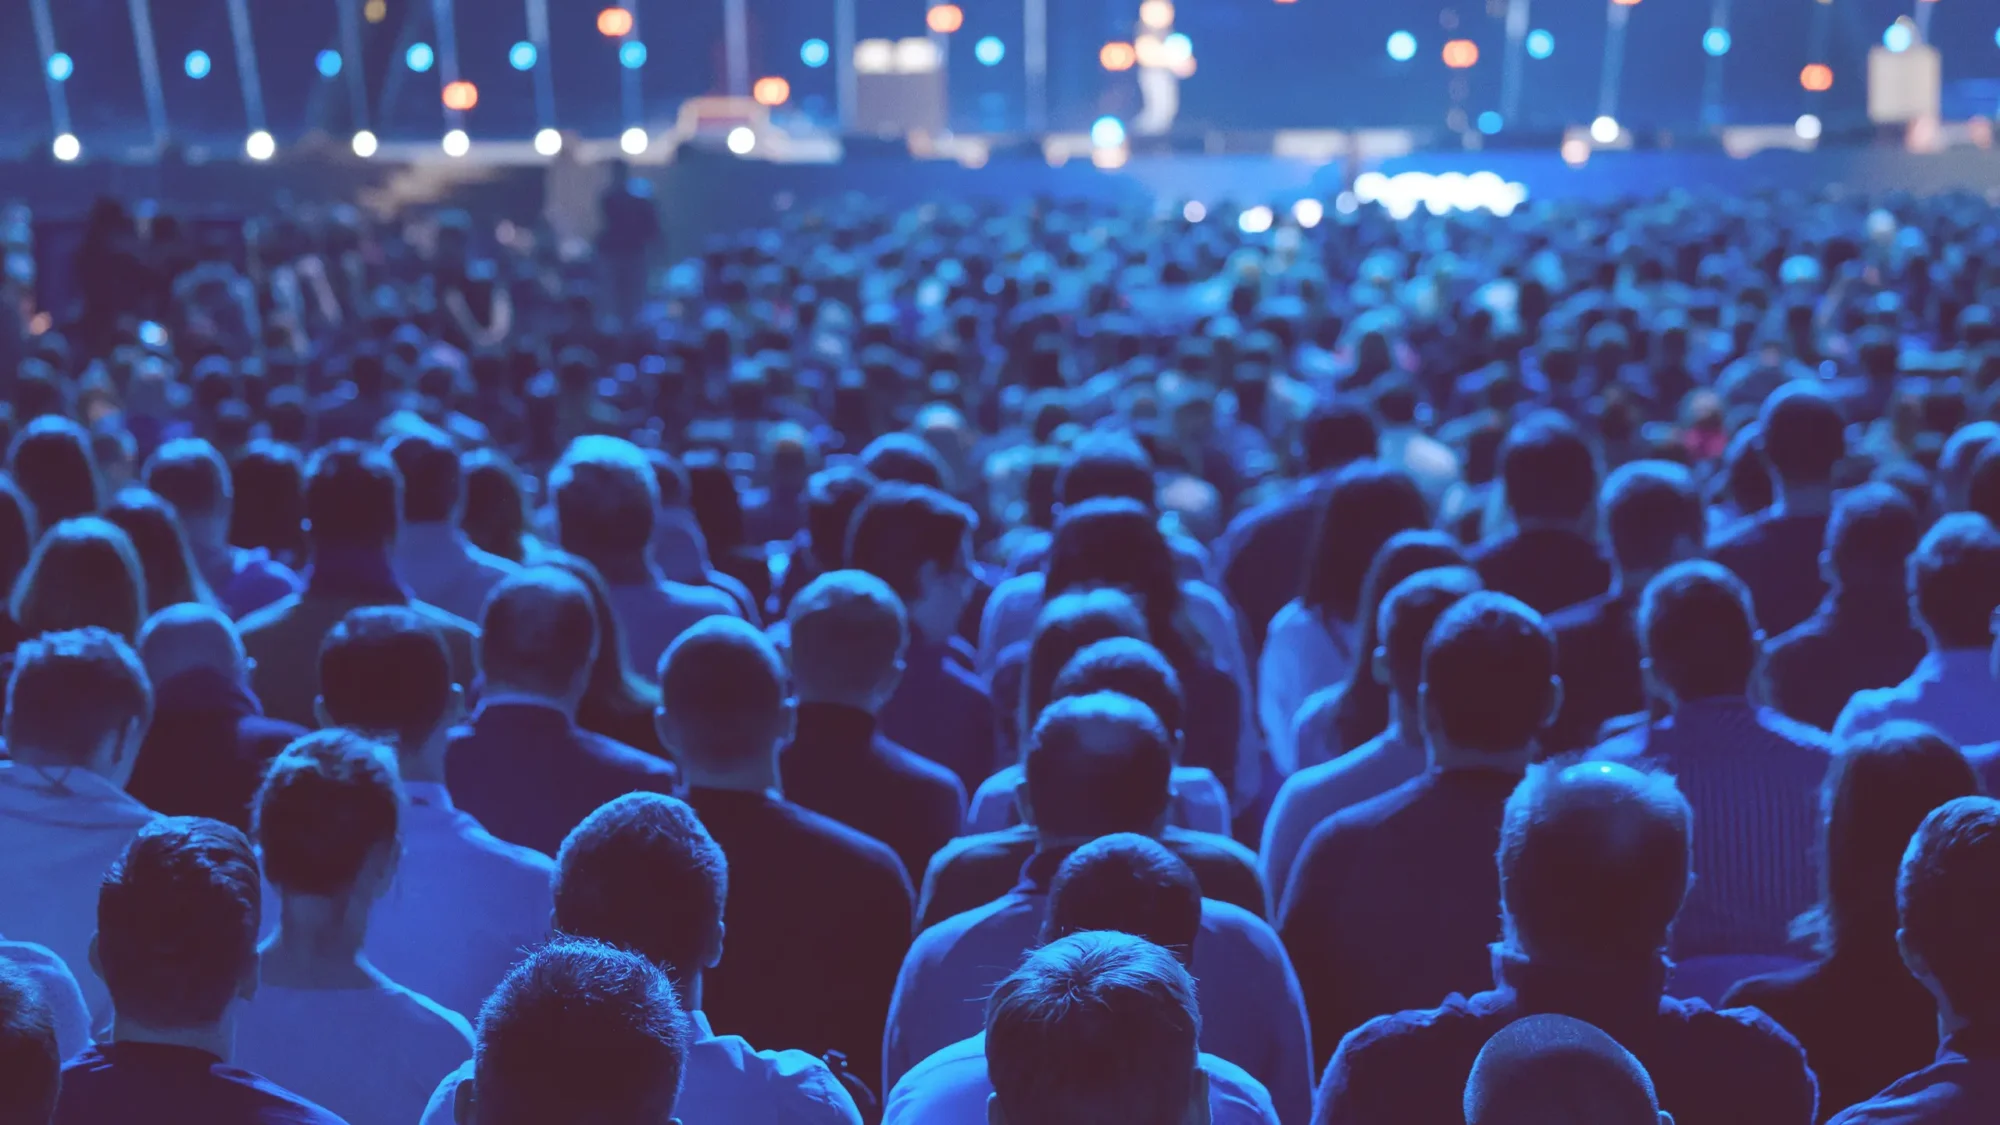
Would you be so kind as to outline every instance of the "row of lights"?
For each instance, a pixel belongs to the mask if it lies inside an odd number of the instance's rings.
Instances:
[[[268,131],[256,130],[245,139],[245,153],[252,160],[263,163],[276,155],[276,141]],[[737,126],[726,135],[725,142],[730,152],[748,156],[756,147],[756,131],[746,126]],[[80,140],[71,132],[55,137],[50,152],[60,162],[69,163],[80,159],[82,152]],[[636,126],[623,131],[619,141],[621,151],[632,156],[642,155],[650,146],[650,137],[645,129]],[[543,128],[533,138],[533,148],[540,156],[553,157],[563,148],[562,134],[553,128]],[[442,136],[441,146],[447,155],[456,158],[467,156],[471,148],[470,136],[462,129],[451,129]],[[351,137],[350,148],[356,156],[364,159],[373,158],[379,151],[380,141],[372,131],[360,130]],[[780,82],[784,79],[765,79]]]

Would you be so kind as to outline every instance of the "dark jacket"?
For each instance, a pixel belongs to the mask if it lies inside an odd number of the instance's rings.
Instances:
[[[1594,540],[1567,528],[1529,527],[1482,546],[1473,562],[1487,588],[1516,598],[1545,615],[1605,593],[1612,579],[1611,566]]]
[[[1544,734],[1544,744],[1556,750],[1583,749],[1595,744],[1600,726],[1609,719],[1645,710],[1647,702],[1641,666],[1642,652],[1637,630],[1638,591],[1607,593],[1557,612],[1547,622],[1557,641],[1558,670],[1563,686],[1562,709],[1555,723]]]
[[[914,887],[933,855],[959,833],[965,821],[967,794],[955,773],[906,750],[878,732],[875,717],[858,709],[823,703],[800,704],[794,738],[779,759],[786,798],[888,845],[899,856]]]
[[[1767,642],[1764,667],[1766,699],[1772,707],[1795,720],[1830,732],[1847,702],[1858,691],[1900,685],[1927,653],[1927,644],[1911,620],[1908,599],[1901,589],[1887,589],[1877,592],[1836,590],[1807,620]]]
[[[954,645],[911,644],[906,656],[906,670],[896,692],[879,714],[880,729],[893,742],[954,772],[969,794],[996,768],[995,749],[994,703],[986,685]]]
[[[1779,635],[1808,619],[1828,592],[1819,563],[1829,517],[1825,515],[1783,515],[1767,510],[1742,521],[1711,546],[1711,557],[1741,578],[1751,594],[1758,624],[1768,636]]]
[[[154,713],[126,791],[148,807],[164,815],[210,817],[249,831],[249,809],[269,762],[293,740],[307,733],[303,726],[264,717],[257,699],[240,683],[211,669],[192,669],[156,684]]]

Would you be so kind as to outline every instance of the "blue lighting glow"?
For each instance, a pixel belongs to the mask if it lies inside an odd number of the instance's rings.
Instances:
[[[538,60],[538,51],[534,44],[526,41],[522,41],[514,43],[508,52],[508,60],[513,69],[524,72],[534,68]]]
[[[1477,127],[1481,133],[1489,136],[1498,134],[1503,130],[1505,122],[1503,116],[1498,112],[1489,110],[1481,113],[1476,120]]]
[[[805,40],[801,47],[800,54],[802,63],[809,68],[817,69],[826,65],[830,59],[831,49],[827,41],[817,38]]]
[[[428,43],[419,42],[413,44],[408,48],[405,58],[406,64],[411,71],[421,73],[429,71],[435,62],[435,52]]]
[[[1881,40],[1885,48],[1894,53],[1906,52],[1914,45],[1915,37],[1913,29],[1906,23],[1899,21],[1886,28]]]
[[[1528,33],[1525,39],[1525,48],[1530,57],[1540,61],[1551,57],[1555,49],[1555,40],[1552,33],[1544,29],[1537,29]]]
[[[643,42],[636,40],[630,40],[621,45],[619,52],[619,60],[621,65],[628,69],[637,69],[643,66],[647,59],[647,48]]]
[[[1407,62],[1415,57],[1418,47],[1416,37],[1408,31],[1397,31],[1390,35],[1387,42],[1387,53],[1392,60],[1399,62]]]
[[[1719,58],[1728,54],[1732,46],[1732,36],[1728,30],[1720,27],[1712,27],[1705,32],[1702,42],[1704,51],[1711,57]]]
[[[1104,116],[1096,120],[1091,127],[1090,136],[1093,145],[1100,148],[1115,148],[1123,145],[1126,138],[1126,130],[1121,120],[1113,116]]]
[[[48,77],[57,82],[66,82],[74,72],[74,64],[72,58],[65,53],[57,52],[49,56],[46,66]]]
[[[184,71],[189,78],[198,80],[206,77],[212,71],[212,62],[209,55],[205,51],[195,50],[187,54],[184,61]]]
[[[336,51],[328,49],[319,52],[316,57],[315,64],[318,71],[324,78],[332,78],[338,75],[342,68],[342,56]]]
[[[1006,50],[1004,42],[997,37],[989,35],[978,40],[974,48],[974,54],[977,61],[986,66],[995,66],[1005,58]]]

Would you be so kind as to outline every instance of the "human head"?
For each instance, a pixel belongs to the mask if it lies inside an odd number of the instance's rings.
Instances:
[[[1078,933],[1110,931],[1137,936],[1169,951],[1184,964],[1190,964],[1201,922],[1202,894],[1198,880],[1188,865],[1155,839],[1132,833],[1116,833],[1085,843],[1065,859],[1050,882],[1041,938],[1044,945]]]
[[[1598,466],[1588,443],[1570,420],[1552,411],[1540,411],[1517,423],[1508,433],[1501,454],[1501,475],[1506,503],[1517,521],[1579,525],[1597,498]]]
[[[479,450],[467,455],[462,464],[465,498],[459,522],[468,539],[481,549],[514,562],[522,562],[525,556],[526,509],[519,472],[501,453],[489,450]]]
[[[858,465],[836,465],[816,472],[809,479],[806,491],[806,531],[813,558],[823,571],[839,569],[845,565],[846,542],[853,516],[879,481],[874,475]]]
[[[754,784],[774,775],[777,748],[792,734],[793,707],[786,690],[786,675],[776,650],[762,632],[738,618],[717,616],[704,619],[681,634],[660,660],[659,673],[661,703],[657,718],[658,735],[694,784]]]
[[[1465,1089],[1464,1110],[1466,1125],[1671,1125],[1671,1119],[1660,1112],[1652,1080],[1635,1056],[1604,1032],[1589,1023],[1565,1015],[1546,1013],[1520,1018],[1493,1036],[1477,1056]]]
[[[573,705],[583,696],[601,641],[588,589],[572,575],[554,566],[536,566],[503,579],[492,591],[483,609],[478,649],[480,669],[490,693],[518,693]]]
[[[1377,454],[1379,438],[1374,417],[1363,402],[1343,397],[1316,405],[1304,421],[1301,432],[1301,442],[1307,471],[1316,473],[1334,470],[1356,461],[1374,458]]]
[[[1512,597],[1480,590],[1466,595],[1439,618],[1424,646],[1420,695],[1426,740],[1433,749],[1510,755],[1528,747],[1559,710],[1561,696],[1553,639],[1541,616]]]
[[[1884,482],[1867,482],[1837,495],[1827,529],[1821,569],[1829,584],[1843,591],[1901,592],[1904,581],[1905,561],[1914,553],[1923,533],[1918,511],[1900,488]]]
[[[120,637],[101,628],[90,628],[50,633],[22,642],[16,649],[4,722],[5,740],[10,753],[17,761],[52,768],[82,768],[122,784],[128,779],[152,716],[153,694],[149,681],[131,647]]]
[[[304,467],[297,449],[274,441],[253,441],[231,465],[235,491],[228,533],[228,543],[249,548],[263,547],[282,555],[303,551],[305,544],[304,524],[306,520]]]
[[[11,593],[27,563],[40,532],[37,517],[32,505],[9,478],[0,474],[0,595],[11,599]]]
[[[1426,570],[1469,567],[1470,563],[1457,539],[1445,532],[1429,530],[1405,530],[1392,535],[1376,552],[1363,584],[1356,622],[1359,628],[1358,651],[1369,653],[1372,660],[1357,663],[1349,678],[1350,702],[1358,703],[1363,692],[1388,686],[1387,681],[1376,679],[1371,654],[1383,645],[1379,631],[1381,607],[1394,588],[1407,578]],[[1414,704],[1415,695],[1407,697]]]
[[[204,439],[183,437],[163,444],[146,460],[142,474],[145,485],[173,505],[191,539],[200,542],[216,542],[227,532],[233,504],[233,481],[229,467],[215,447]]]
[[[308,536],[316,552],[329,548],[384,549],[395,539],[400,523],[402,480],[394,462],[378,449],[350,440],[339,440],[317,451],[307,465],[305,488],[305,514]]]
[[[971,536],[978,520],[970,508],[929,486],[890,481],[876,486],[852,517],[846,551],[846,566],[880,577],[903,600],[910,626],[918,637],[935,645],[951,637],[971,593]]]
[[[93,626],[111,630],[129,642],[135,638],[149,611],[143,569],[131,541],[124,531],[100,517],[86,516],[57,523],[42,536],[13,591],[12,616],[27,635]]]
[[[1776,484],[1785,489],[1811,486],[1830,487],[1835,466],[1846,456],[1845,423],[1838,405],[1812,385],[1797,381],[1780,386],[1767,397],[1759,413],[1762,456]]]
[[[1112,637],[1148,638],[1149,630],[1141,609],[1131,596],[1118,589],[1100,588],[1061,594],[1048,601],[1038,616],[1030,640],[1022,681],[1022,730],[1030,730],[1051,698],[1054,681],[1071,658],[1086,645]]]
[[[1940,454],[1938,464],[1938,482],[1945,509],[1949,511],[1965,510],[1969,501],[1968,491],[1972,472],[1982,452],[1989,446],[2000,440],[2000,424],[1986,419],[1963,425],[1947,439]]]
[[[678,1101],[693,1030],[669,979],[643,957],[598,941],[558,937],[513,968],[484,1005],[479,1016],[472,1082],[459,1086],[454,1114],[459,1125],[540,1125],[560,1121],[588,1125],[670,1125]]]
[[[1173,751],[1171,737],[1157,717],[1136,701],[1123,696],[1101,693],[1057,701],[1044,709],[1029,738],[1024,760],[1023,819],[1034,825],[1043,840],[1088,839],[1115,832],[1156,832],[1169,805]]]
[[[62,1059],[56,1036],[55,1017],[38,984],[9,962],[0,961],[0,1125],[47,1125],[53,1118],[60,1086]]]
[[[879,481],[894,481],[942,490],[947,488],[948,472],[942,459],[930,445],[913,434],[895,432],[880,436],[866,446],[860,456],[861,466]]]
[[[24,494],[30,499],[45,526],[98,511],[103,485],[88,434],[74,422],[55,414],[34,418],[14,439],[8,451],[8,470]]]
[[[259,847],[265,877],[282,895],[370,903],[390,884],[398,853],[402,796],[393,750],[347,730],[320,730],[297,739],[273,760],[253,804],[253,833]]]
[[[1447,567],[1422,571],[1398,583],[1383,602],[1378,615],[1376,634],[1380,642],[1372,655],[1377,681],[1384,683],[1399,700],[1415,703],[1422,688],[1424,655],[1431,632],[1444,613],[1463,598],[1483,588],[1477,572],[1465,567]]]
[[[1963,1022],[1990,1029],[2000,1018],[2000,801],[1984,796],[1964,796],[1951,801],[1928,814],[1911,840],[1901,865],[1896,891],[1900,918],[1899,944],[1912,973],[1937,996],[1947,1024]]]
[[[874,713],[889,700],[901,678],[909,630],[901,601],[881,579],[861,571],[837,571],[818,577],[796,596],[789,607],[791,673],[800,701],[838,704]]]
[[[1762,633],[1757,627],[1748,591],[1739,578],[1719,564],[1696,559],[1668,568],[1647,584],[1639,607],[1638,628],[1645,657],[1643,665],[1654,687],[1670,697],[1676,705],[1710,697],[1746,695],[1761,655]]]
[[[994,1090],[987,1115],[993,1125],[1087,1125],[1115,1121],[1132,1125],[1209,1125],[1207,1077],[1198,1064],[1199,1016],[1192,977],[1169,952],[1141,938],[1117,932],[1073,934],[1040,948],[996,987],[987,1005],[986,1068]]]
[[[1667,566],[1699,554],[1705,541],[1706,511],[1692,474],[1683,466],[1667,461],[1642,460],[1629,463],[1613,471],[1605,482],[1600,504],[1605,536],[1620,571],[1629,579],[1642,580]]]
[[[623,626],[610,600],[609,586],[594,565],[578,556],[558,551],[549,551],[537,556],[537,564],[566,572],[582,584],[588,593],[597,623],[597,653],[590,666],[589,677],[579,714],[591,711],[595,705],[608,705],[618,708],[621,715],[650,714],[657,705],[653,680],[632,667],[625,648]]]
[[[130,487],[119,490],[104,510],[104,519],[125,531],[140,562],[149,608],[156,611],[167,606],[190,602],[213,603],[214,597],[195,563],[188,537],[174,508],[158,494],[144,488]]]
[[[234,623],[222,611],[196,603],[185,603],[167,607],[149,618],[140,632],[136,649],[150,684],[163,685],[181,675],[199,670],[219,675],[229,683],[244,684],[248,671],[246,654]]]
[[[101,879],[91,962],[106,984],[121,1026],[131,1024],[158,1031],[191,1031],[210,1028],[221,1022],[234,1000],[251,998],[257,985],[257,944],[261,918],[261,888],[256,857],[241,830],[207,818],[159,818],[141,828]]]
[[[562,548],[594,561],[644,552],[651,538],[659,495],[655,472],[638,447],[623,439],[591,434],[574,440],[550,473],[548,487],[557,515]]]
[[[615,799],[598,808],[569,833],[558,852],[555,882],[555,928],[563,934],[602,941],[639,953],[666,972],[684,996],[693,997],[692,984],[722,957],[728,874],[725,856],[696,814],[684,801],[659,794],[634,792]]]
[[[1141,703],[1158,718],[1179,751],[1184,741],[1186,724],[1186,702],[1179,677],[1163,654],[1149,643],[1133,636],[1117,636],[1088,644],[1071,657],[1058,674],[1050,691],[1050,700],[1071,698],[1105,692],[1125,696]]]
[[[1057,475],[1056,492],[1058,504],[1067,509],[1094,499],[1128,499],[1149,510],[1157,504],[1153,462],[1137,442],[1123,435],[1093,433],[1079,439],[1066,454]]]
[[[1395,533],[1427,527],[1431,519],[1427,503],[1409,474],[1373,460],[1352,464],[1338,473],[1326,496],[1308,554],[1303,603],[1347,622],[1358,617],[1363,584],[1378,551]]]
[[[438,631],[406,606],[381,606],[352,609],[322,638],[318,656],[320,694],[315,706],[322,726],[343,728],[390,744],[403,762],[413,762],[442,737],[462,714],[458,689],[452,679],[448,648]]]
[[[1915,615],[1934,649],[1984,648],[1992,642],[1991,618],[2000,601],[2000,534],[1984,518],[1970,513],[1951,513],[1938,520],[1924,536],[1907,563],[1907,585]]]
[[[404,479],[402,518],[409,523],[437,523],[454,521],[464,504],[464,481],[458,452],[447,435],[432,426],[405,428],[387,444],[387,452]]]

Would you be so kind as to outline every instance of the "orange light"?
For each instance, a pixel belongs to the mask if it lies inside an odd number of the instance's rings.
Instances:
[[[1137,60],[1136,50],[1131,43],[1116,41],[1106,44],[1100,51],[1100,63],[1106,70],[1117,72],[1129,70],[1134,66]]]
[[[1834,73],[1830,66],[1818,62],[1804,67],[1800,75],[1800,83],[1805,90],[1812,92],[1824,92],[1830,89],[1834,82]]]
[[[964,12],[958,5],[947,3],[932,7],[927,11],[926,21],[928,28],[935,33],[946,34],[957,32],[964,25]]]
[[[596,26],[600,33],[608,37],[622,37],[630,33],[634,26],[634,17],[631,11],[620,7],[611,7],[603,10],[597,15]]]
[[[789,83],[785,78],[777,76],[767,76],[757,80],[752,88],[753,99],[759,104],[771,107],[782,105],[788,100],[791,93]]]
[[[1638,5],[1642,0],[1612,0],[1616,5],[1629,7]]]
[[[1449,67],[1455,69],[1466,69],[1475,65],[1479,60],[1480,52],[1476,43],[1468,39],[1456,39],[1448,42],[1443,46],[1442,56],[1444,63]]]
[[[459,80],[447,84],[442,91],[442,100],[446,108],[461,112],[473,110],[478,101],[478,89],[471,81]]]

